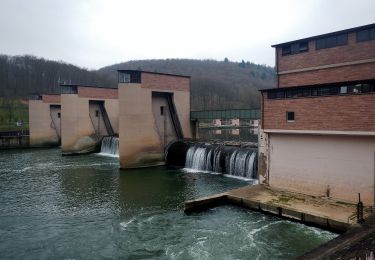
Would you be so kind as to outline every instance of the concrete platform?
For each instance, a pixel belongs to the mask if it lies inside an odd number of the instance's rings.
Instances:
[[[264,185],[257,185],[253,186],[248,186],[211,196],[185,202],[185,213],[200,211],[213,207],[230,204],[275,215],[292,220],[338,232],[344,232],[357,223],[356,214],[356,204],[333,200],[331,198],[311,196],[287,191],[269,187]],[[371,215],[371,208],[365,208],[365,217]]]

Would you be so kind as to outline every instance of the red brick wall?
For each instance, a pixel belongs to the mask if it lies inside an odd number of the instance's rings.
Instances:
[[[91,98],[110,99],[118,99],[118,89],[105,88],[85,87],[78,87],[78,97]]]
[[[143,88],[147,88],[165,90],[174,90],[185,91],[189,92],[190,90],[190,78],[170,75],[164,75],[148,73],[143,72],[142,75],[142,80],[141,78],[142,86]]]
[[[60,95],[44,95],[46,94],[42,95],[43,104],[44,103],[60,103],[61,98]]]
[[[366,94],[333,96],[310,98],[302,98],[275,100],[269,100],[264,92],[263,115],[263,129],[270,129],[297,130],[321,130],[344,131],[375,131],[375,94]],[[287,122],[286,115],[287,110],[295,113],[295,122]]]
[[[375,62],[370,64],[361,64],[341,67],[335,68],[318,70],[288,74],[279,76],[279,87],[288,87],[308,85],[322,84],[331,83],[362,80],[369,79],[375,79]]]
[[[346,62],[350,62],[375,58],[375,41],[356,42],[356,33],[354,32],[349,34],[347,45],[317,50],[315,48],[315,40],[309,40],[309,51],[304,53],[282,56],[281,53],[281,47],[277,47],[277,52],[278,72],[328,65]],[[331,69],[327,69],[316,71],[302,72],[280,75],[279,87],[284,87],[335,82],[339,82],[347,80],[357,80],[375,78],[375,64],[373,63],[362,67],[357,67],[360,65],[356,65]],[[360,70],[365,67],[365,70],[350,77],[356,70]],[[341,80],[342,76],[346,79]],[[339,74],[335,77],[338,72]]]

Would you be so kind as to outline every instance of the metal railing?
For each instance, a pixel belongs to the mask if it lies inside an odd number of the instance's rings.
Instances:
[[[258,109],[233,109],[231,110],[211,110],[195,111],[191,111],[190,114],[190,118],[191,120],[212,119],[260,119],[260,110]]]

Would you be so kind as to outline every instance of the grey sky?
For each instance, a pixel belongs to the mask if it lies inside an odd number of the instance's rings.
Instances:
[[[94,69],[124,61],[138,59],[177,58],[212,59],[222,60],[227,56],[230,60],[239,61],[244,60],[274,66],[274,50],[269,45],[277,43],[367,24],[375,22],[375,0],[260,0],[256,1],[248,0],[133,0],[129,1],[121,0],[0,0],[0,53],[12,55],[30,54],[50,59],[61,60],[83,67]]]

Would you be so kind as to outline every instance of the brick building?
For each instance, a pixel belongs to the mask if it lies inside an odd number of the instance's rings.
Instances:
[[[368,25],[274,45],[276,53],[277,88],[262,90],[262,116],[259,155],[260,180],[269,185],[305,193],[331,197],[346,201],[357,202],[359,192],[365,205],[374,205],[375,191],[375,49],[375,24]]]

